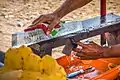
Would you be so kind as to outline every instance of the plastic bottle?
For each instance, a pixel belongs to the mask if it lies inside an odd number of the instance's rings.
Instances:
[[[56,35],[60,29],[60,25],[59,24],[55,26],[49,35],[52,37],[56,36]],[[37,26],[43,30],[45,34],[46,34],[46,33],[48,29],[48,24],[44,23],[38,25]]]
[[[25,32],[37,29],[42,29],[47,36],[47,33],[46,33],[48,29],[48,25],[50,24],[44,23],[40,23],[42,24],[38,24],[36,25],[31,27],[24,30]],[[52,37],[53,37],[57,34],[60,29],[60,25],[59,24],[55,26],[49,35]]]

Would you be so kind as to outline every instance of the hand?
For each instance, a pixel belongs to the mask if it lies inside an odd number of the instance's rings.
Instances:
[[[57,15],[53,13],[49,14],[46,14],[42,15],[38,18],[35,20],[34,20],[32,24],[35,25],[41,23],[45,23],[45,22],[49,23],[48,29],[47,33],[50,33],[55,26],[59,23],[61,18],[57,17]]]
[[[88,44],[84,44],[80,42],[77,42],[78,45],[82,47],[82,49],[77,48],[73,49],[76,53],[77,51],[76,56],[80,57],[80,59],[96,59],[104,57],[103,55],[104,51],[104,48],[93,42],[91,42]]]

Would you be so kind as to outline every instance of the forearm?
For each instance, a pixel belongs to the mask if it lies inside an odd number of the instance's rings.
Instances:
[[[120,57],[120,44],[116,45],[115,45],[110,48],[105,48],[104,52],[104,56],[107,57]]]
[[[64,17],[64,16],[72,11],[85,5],[91,1],[93,0],[66,0],[61,7],[57,9],[54,13],[56,15],[61,18]]]

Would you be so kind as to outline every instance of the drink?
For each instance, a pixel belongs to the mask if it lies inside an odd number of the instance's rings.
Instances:
[[[53,29],[49,35],[52,37],[55,37],[58,32],[60,29],[60,25],[56,25]],[[43,30],[46,35],[48,33],[46,33],[48,29],[48,25],[50,24],[42,23],[38,25],[37,26]]]

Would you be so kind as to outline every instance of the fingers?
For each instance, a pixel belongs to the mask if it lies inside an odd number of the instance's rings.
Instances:
[[[88,57],[83,53],[79,51],[74,55],[78,58],[81,59],[88,59]]]
[[[48,26],[48,29],[51,33],[52,29],[60,22],[57,20],[53,20],[51,24]]]
[[[84,48],[103,48],[101,46],[97,44],[92,41],[92,42],[87,43],[89,44],[85,44],[81,42],[77,42],[78,45]]]
[[[75,55],[79,57],[86,57],[86,55],[82,53],[76,53]]]
[[[93,51],[94,52],[90,51],[86,50],[88,49],[79,49],[77,48],[73,50],[78,53],[74,54],[81,59],[83,60],[86,59],[96,59],[101,58],[101,56]]]
[[[94,59],[94,57],[88,56],[84,55],[86,54],[80,53],[76,53],[76,55],[75,56],[80,59],[83,60],[87,60]]]
[[[79,42],[77,42],[78,45],[82,47],[82,49],[78,48],[74,48],[73,51],[77,52],[76,55],[77,56],[81,58],[79,59],[97,59],[101,57],[101,55],[100,57],[101,47],[95,43],[93,42],[89,42],[91,43],[86,44]]]
[[[57,19],[54,15],[48,14],[46,15],[42,15],[38,18],[35,20],[34,20],[32,24],[34,25],[42,23],[48,23],[49,24],[48,29],[49,30],[45,33],[49,34],[52,30],[59,22],[60,21],[58,17]]]
[[[35,24],[45,23],[49,23],[49,25],[52,21],[52,18],[48,15],[41,15],[41,16],[32,22],[32,24],[37,25]]]
[[[90,42],[86,44],[87,43],[77,42],[78,45],[84,48],[88,48],[93,46],[96,45],[98,45],[92,41]]]
[[[82,49],[76,48],[72,50],[78,53],[76,54],[83,53],[85,54],[83,55],[88,55],[89,53],[90,52],[86,49]]]

